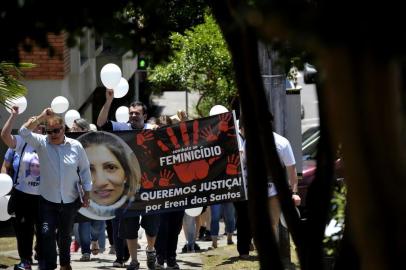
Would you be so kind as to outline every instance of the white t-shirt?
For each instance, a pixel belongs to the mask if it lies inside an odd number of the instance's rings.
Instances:
[[[248,176],[247,171],[246,152],[246,142],[244,138],[242,137],[241,133],[238,133],[238,137],[237,135],[239,149],[241,160],[242,172],[243,178],[246,184],[244,187],[245,188],[245,192],[247,195],[247,186]]]
[[[290,166],[295,164],[295,160],[291,146],[288,140],[282,136],[274,132],[273,133],[276,147],[278,155],[284,166]],[[246,180],[247,178],[247,172],[246,155],[245,150],[246,152],[246,141],[242,138],[240,134],[239,134],[238,138],[240,150],[242,153],[242,161],[243,173]],[[268,197],[271,197],[277,195],[277,192],[274,183],[270,181],[268,184]]]
[[[295,160],[291,146],[288,140],[284,137],[274,132],[273,132],[276,149],[279,157],[281,161],[285,167],[295,165]],[[274,184],[271,180],[269,183],[268,181],[268,197],[271,197],[277,195],[277,192]]]
[[[35,195],[39,195],[40,175],[40,170],[39,159],[37,154],[33,147],[27,144],[22,155],[22,159],[20,162],[20,166],[17,179],[18,184],[16,185],[16,189],[25,193]],[[25,141],[18,135],[14,135],[16,142],[16,146],[15,151],[20,154],[25,144]]]

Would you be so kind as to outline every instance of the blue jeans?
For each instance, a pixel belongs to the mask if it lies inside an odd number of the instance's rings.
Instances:
[[[211,214],[211,235],[214,236],[218,236],[219,232],[219,222],[222,215],[223,215],[225,223],[225,229],[226,233],[233,233],[235,229],[235,212],[234,207],[232,202],[227,202],[225,203],[213,205],[210,206]]]
[[[194,247],[196,236],[196,220],[195,222],[196,217],[192,217],[186,214],[185,213],[183,219],[183,223],[186,239],[187,241],[187,245],[192,249],[194,249]]]
[[[92,221],[79,223],[79,228],[80,242],[82,254],[86,253],[90,254],[90,249],[91,241],[96,241],[101,240],[98,245],[102,248],[106,247],[105,246],[105,221],[93,220]]]
[[[39,217],[40,223],[39,230],[41,241],[40,240],[41,255],[39,264],[39,268],[49,270],[57,268],[57,260],[56,243],[58,239],[59,251],[60,265],[65,266],[70,264],[70,254],[71,232],[73,228],[74,219],[80,206],[77,202],[64,204],[60,203],[55,203],[48,201],[41,197],[39,203],[40,216]],[[57,240],[56,231],[58,231],[58,238]]]

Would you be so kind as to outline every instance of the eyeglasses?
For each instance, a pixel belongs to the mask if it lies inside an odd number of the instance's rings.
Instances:
[[[59,128],[49,129],[46,130],[47,135],[48,134],[57,134],[61,131],[62,127]]]

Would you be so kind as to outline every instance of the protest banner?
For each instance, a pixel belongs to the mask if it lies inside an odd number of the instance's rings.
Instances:
[[[87,209],[87,211],[99,216],[108,213],[107,217],[111,219],[113,209],[119,209],[118,213],[128,216],[154,213],[176,209],[184,209],[219,203],[246,199],[246,185],[242,174],[235,122],[234,113],[224,113],[219,115],[182,122],[154,130],[143,130],[117,131],[113,134],[104,132],[89,132],[78,137],[84,146],[91,164],[93,184],[93,189],[91,193],[91,206],[98,206],[94,209]],[[108,172],[110,180],[115,179],[115,187],[112,183],[109,189],[107,181],[100,178],[103,173],[98,173],[97,168]],[[117,162],[104,163],[100,161],[110,156]],[[104,146],[97,149],[95,144]]]

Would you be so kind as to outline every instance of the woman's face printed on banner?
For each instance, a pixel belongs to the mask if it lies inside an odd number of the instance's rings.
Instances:
[[[90,163],[93,187],[89,197],[99,205],[110,205],[115,203],[123,194],[125,187],[126,178],[124,170],[118,159],[116,157],[108,148],[102,145],[91,145],[85,149]]]

